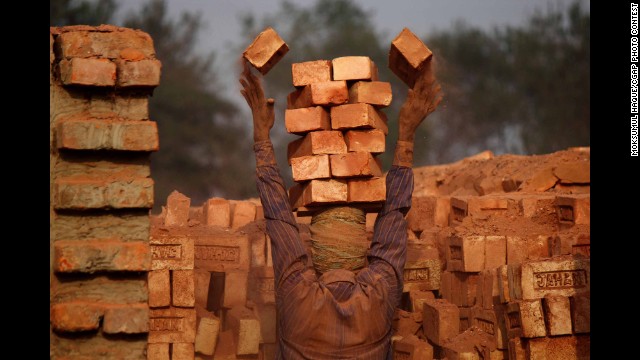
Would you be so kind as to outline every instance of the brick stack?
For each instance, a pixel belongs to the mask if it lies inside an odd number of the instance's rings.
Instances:
[[[153,204],[153,181],[150,177],[149,153],[158,150],[157,124],[148,117],[148,97],[159,83],[160,63],[156,58],[151,38],[145,32],[110,26],[71,26],[50,29],[50,245],[51,263],[50,292],[51,358],[144,359],[146,354],[149,312],[146,273],[150,268],[149,233],[149,210]]]

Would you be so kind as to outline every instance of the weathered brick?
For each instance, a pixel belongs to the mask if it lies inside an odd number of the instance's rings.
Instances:
[[[201,306],[205,309],[207,306],[211,275],[209,271],[196,268],[194,271],[195,293],[195,300],[196,306]]]
[[[315,131],[309,133],[303,137],[289,143],[287,150],[287,157],[290,165],[292,158],[304,156],[328,154],[339,154],[346,153],[347,149],[342,132],[338,131]]]
[[[69,281],[66,278],[61,281],[59,277],[53,277],[51,287],[51,303],[64,303],[80,301],[103,303],[146,303],[148,299],[147,278],[146,273],[129,273],[126,277],[109,275],[105,273],[100,275],[83,276],[83,281]]]
[[[384,131],[377,129],[373,129],[369,130],[349,130],[344,133],[344,138],[349,152],[369,152],[373,154],[379,154],[385,152],[385,135]]]
[[[439,291],[440,297],[447,300],[447,301],[452,302],[452,297],[451,284],[453,275],[452,272],[446,270],[441,272],[441,283]]]
[[[526,260],[526,239],[522,237],[518,236],[507,236],[506,239],[507,254],[506,256],[507,264],[512,265],[520,264]]]
[[[506,303],[511,301],[509,286],[508,275],[508,265],[504,265],[497,268],[498,285],[499,297],[501,303]]]
[[[104,315],[103,326],[103,332],[110,334],[117,334],[121,333],[126,334],[136,334],[149,332],[149,309],[148,304],[144,303],[139,304],[134,304],[112,305],[106,308]]]
[[[276,308],[275,304],[255,304],[253,307],[254,314],[258,320],[260,324],[260,328],[261,338],[260,343],[276,343],[277,341],[276,333],[277,319]]]
[[[332,60],[333,74],[333,80],[367,80],[374,81],[378,80],[378,69],[374,62],[368,56],[346,56],[344,57],[335,58]]]
[[[373,177],[375,178],[359,179],[349,179],[347,185],[347,201],[351,203],[354,202],[380,202],[385,200],[386,196],[386,177]]]
[[[158,132],[156,122],[148,121],[105,120],[85,119],[67,119],[69,120],[59,121],[56,126],[56,146],[60,149],[85,150],[115,150],[138,151],[158,151]]]
[[[292,208],[324,204],[343,203],[348,200],[348,186],[346,180],[328,179],[315,179],[303,184],[297,184],[289,189],[289,197]]]
[[[517,337],[509,340],[508,345],[508,360],[529,360],[526,354],[526,350],[521,338]]]
[[[572,333],[572,328],[570,306],[570,301],[568,297],[560,296],[546,296],[542,299],[545,321],[547,328],[548,334],[552,336],[557,335],[567,335]]]
[[[292,64],[292,77],[293,85],[297,87],[302,86],[309,85],[313,83],[331,81],[332,79],[331,75],[332,71],[332,62],[329,60],[317,60],[315,61],[310,61]]]
[[[520,300],[512,302],[507,305],[505,322],[507,326],[507,333],[509,338],[520,337],[529,338],[542,337],[546,336],[546,330],[541,300],[537,300]]]
[[[373,105],[377,107],[386,107],[390,105],[392,100],[392,91],[390,82],[372,81],[358,81],[349,88],[349,103],[365,103]]]
[[[433,300],[435,299],[435,295],[433,291],[425,290],[417,290],[411,289],[413,290],[409,290],[409,296],[411,308],[409,309],[413,312],[422,312],[422,309],[424,301]]]
[[[94,330],[99,328],[101,319],[104,314],[104,307],[98,303],[79,301],[52,304],[51,309],[51,324],[53,329],[60,332],[73,332]]]
[[[54,181],[54,207],[56,210],[67,209],[71,210],[104,209],[151,208],[153,205],[153,180],[149,178],[135,178],[127,180],[111,181],[100,179],[90,179],[84,178],[73,177],[69,178],[59,178]]]
[[[590,260],[583,258],[574,258],[570,256],[563,256],[540,261],[527,261],[522,264],[521,275],[514,278],[513,284],[510,278],[510,285],[518,288],[522,295],[522,299],[540,299],[547,295],[571,296],[576,295],[586,294],[590,292]]]
[[[507,360],[508,358],[508,351],[499,349],[497,349],[492,351],[491,350],[489,360]]]
[[[206,225],[212,226],[229,227],[231,223],[231,210],[229,201],[225,199],[221,198],[211,198],[206,201],[203,206],[203,211]]]
[[[194,343],[172,343],[172,360],[194,360],[195,356],[194,349]]]
[[[529,235],[525,237],[526,251],[526,256],[528,260],[532,260],[545,259],[550,257],[551,255],[549,252],[549,243],[551,240],[552,236],[546,235]]]
[[[74,58],[70,60],[62,60],[59,64],[61,81],[65,85],[76,85],[95,86],[99,87],[106,86],[114,86],[116,78],[116,65],[107,59],[92,59]]]
[[[256,206],[253,202],[249,201],[238,201],[234,203],[231,220],[231,229],[237,229],[255,220],[256,214]]]
[[[53,240],[75,239],[79,240],[90,239],[118,238],[124,241],[148,241],[150,228],[149,215],[148,210],[122,210],[115,213],[80,213],[64,214],[56,213],[51,228]]]
[[[148,344],[147,351],[147,360],[171,360],[170,355],[170,350],[169,352],[170,344],[168,343],[158,343],[154,344]]]
[[[347,103],[349,99],[349,91],[347,87],[346,81],[324,81],[310,84],[289,94],[287,100],[287,108],[290,109],[306,108],[320,105],[323,106],[333,106]]]
[[[420,360],[433,360],[433,346],[426,342],[421,340],[413,334],[410,334],[401,338],[393,343],[393,359]]]
[[[578,194],[574,195],[564,195],[556,197],[556,203],[558,218],[561,225],[570,226],[578,224],[590,224],[590,194]]]
[[[368,177],[373,176],[380,177],[382,174],[382,168],[381,159],[372,157],[371,153],[365,152],[351,152],[344,154],[338,154],[330,155],[330,165],[332,177]]]
[[[450,207],[451,205],[450,213],[449,222],[452,227],[462,222],[464,218],[468,215],[468,204],[465,197],[452,196],[450,199]]]
[[[420,241],[409,242],[407,246],[407,257],[404,269],[403,277],[404,281],[404,291],[407,292],[411,290],[436,290],[440,288],[441,276],[441,270],[440,261],[437,249],[433,247],[427,247]]]
[[[150,269],[149,245],[145,242],[126,242],[110,239],[98,239],[96,240],[61,240],[54,242],[54,262],[53,267],[54,271],[65,273],[71,272],[90,273],[98,271],[146,271]]]
[[[297,157],[291,159],[291,166],[293,179],[298,182],[315,179],[330,178],[331,176],[331,171],[329,155],[312,155]],[[333,156],[340,156],[338,155],[330,155]]]
[[[236,343],[236,355],[257,355],[259,351],[260,335],[260,324],[253,312],[242,305],[231,308],[226,314],[226,321],[233,333]]]
[[[195,285],[194,270],[172,270],[172,305],[178,307],[195,307]]]
[[[420,197],[412,196],[412,205],[406,217],[407,227],[413,231],[420,232],[433,227],[436,204],[436,196],[418,196]]]
[[[579,359],[591,359],[590,342],[590,336],[586,335],[579,335],[577,336],[563,336],[529,339],[526,342],[527,359],[545,360],[566,359],[578,360]]]
[[[248,272],[250,265],[250,248],[248,235],[238,232],[221,232],[198,236],[194,236],[194,250],[195,266],[201,269],[211,271],[243,270]]]
[[[121,53],[127,49],[134,49],[145,57],[149,58],[155,56],[155,52],[153,46],[153,41],[149,35],[142,31],[113,26],[107,31],[100,29],[97,31],[72,31],[64,32],[58,35],[55,40],[56,53],[58,57],[65,58],[87,58],[100,57],[112,59],[122,58]]]
[[[248,278],[248,271],[230,270],[225,272],[225,279],[223,297],[223,307],[229,308],[240,305],[244,306],[247,298]]]
[[[423,309],[423,330],[427,338],[436,345],[441,346],[448,340],[454,338],[459,332],[459,310],[457,306],[442,299],[436,299],[436,300],[424,302]]]
[[[221,330],[221,321],[211,313],[209,316],[200,318],[196,333],[194,348],[194,351],[205,355],[213,355],[217,344],[218,336]]]
[[[161,64],[159,60],[153,59],[146,59],[148,60],[130,61],[120,61],[116,62],[117,66],[117,79],[116,83],[118,87],[154,87],[158,86],[160,82]]]
[[[195,341],[196,323],[196,310],[192,308],[184,308],[171,307],[159,309],[149,309],[149,328],[148,343],[192,343]]]
[[[583,234],[585,233],[576,235],[572,238],[571,247],[571,254],[580,256],[581,255],[586,257],[590,257],[590,233]]]
[[[570,298],[571,317],[573,328],[574,333],[590,333],[590,296],[574,296]]]
[[[472,326],[472,322],[473,318],[472,309],[471,307],[459,307],[459,332],[463,332],[467,330],[468,328]]]
[[[380,130],[386,135],[388,132],[387,117],[383,112],[373,107],[372,105],[363,103],[359,103],[355,104],[348,104],[331,107],[331,125],[333,130],[360,129],[376,129]]]
[[[275,304],[275,283],[273,267],[271,266],[264,266],[262,267],[257,267],[252,269],[251,298],[256,304]]]
[[[454,275],[460,279],[461,288],[461,306],[465,306],[470,307],[476,305],[477,299],[476,301],[477,290],[480,280],[479,274],[475,273],[455,273]]]
[[[534,219],[538,217],[543,217],[548,214],[556,212],[555,207],[555,195],[548,195],[532,194],[530,195],[523,195],[519,200],[519,202],[523,216],[523,217],[528,218]]]
[[[447,269],[450,271],[477,272],[482,271],[485,267],[485,236],[468,235],[462,236],[454,235],[449,238],[449,243],[447,255]]]
[[[521,284],[522,271],[522,267],[519,263],[515,265],[507,265],[507,274],[509,291],[509,295],[512,300],[522,299],[522,289]]]
[[[170,274],[168,269],[163,269],[161,270],[153,270],[148,272],[149,305],[151,308],[169,306],[171,302],[171,291]]]
[[[590,182],[590,160],[579,160],[581,161],[576,161],[561,163],[556,166],[553,170],[554,175],[559,179],[562,184],[584,184],[588,185]]]
[[[234,337],[233,330],[229,329],[228,330],[222,331],[219,336],[218,344],[217,344],[213,359],[218,360],[236,360],[236,341]]]
[[[243,52],[243,57],[247,60],[265,76],[270,70],[289,50],[288,46],[273,28],[268,27],[264,30],[263,30]]]
[[[408,28],[404,28],[394,39],[391,44],[388,63],[391,70],[395,74],[406,84],[411,88],[413,87],[420,71],[431,58],[432,54],[431,50],[414,34]]]
[[[189,211],[191,204],[191,199],[176,190],[175,190],[167,197],[166,214],[164,220],[164,226],[187,226],[188,221],[189,217]]]
[[[500,326],[495,312],[493,310],[483,309],[477,307],[473,307],[471,311],[472,316],[472,320],[471,324],[477,327],[493,337],[498,348],[505,348],[502,346],[500,346],[503,340],[503,330]]]
[[[331,129],[331,123],[328,111],[321,106],[295,109],[289,109],[285,110],[285,127],[287,132],[295,134],[302,135],[310,131],[329,130]]]
[[[266,262],[266,235],[260,228],[255,231],[248,232],[249,241],[250,243],[251,267],[258,267],[265,266]]]
[[[167,269],[172,270],[186,270],[194,268],[194,239],[183,236],[163,236],[161,237],[153,236],[150,238],[151,258],[151,270]]]
[[[485,253],[484,257],[485,261],[484,265],[484,269],[494,269],[502,265],[506,265],[507,251],[507,241],[505,236],[494,236],[490,235],[484,237],[484,249]]]

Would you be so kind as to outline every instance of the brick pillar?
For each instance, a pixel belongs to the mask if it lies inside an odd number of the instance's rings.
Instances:
[[[50,28],[50,327],[50,350],[52,359],[73,358],[112,359],[145,359],[149,324],[147,273],[150,269],[149,235],[150,229],[149,212],[153,204],[153,181],[150,177],[150,153],[159,149],[156,123],[148,119],[148,98],[160,79],[160,62],[156,59],[152,40],[147,33],[136,30],[103,25],[98,27],[80,26]]]

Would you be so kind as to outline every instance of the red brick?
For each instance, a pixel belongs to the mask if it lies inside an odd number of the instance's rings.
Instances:
[[[147,360],[171,360],[170,355],[170,350],[169,352],[170,344],[168,343],[159,343],[155,344],[148,344],[147,349]]]
[[[104,309],[102,305],[90,302],[75,301],[55,304],[51,305],[51,323],[54,330],[62,332],[69,332],[86,331],[98,329],[100,325],[100,321],[104,313]]]
[[[164,226],[187,226],[188,221],[189,217],[189,211],[191,203],[190,199],[176,190],[175,190],[167,197],[166,214],[164,221]]]
[[[581,224],[590,225],[590,194],[579,194],[577,195],[564,195],[556,197],[556,203],[558,218],[561,225],[570,226]]]
[[[413,290],[436,290],[440,288],[441,278],[441,265],[437,249],[434,247],[427,247],[423,242],[419,241],[409,241],[407,247],[407,257],[403,273],[404,285],[404,291],[407,292]]]
[[[381,202],[385,200],[386,196],[386,177],[373,177],[375,178],[361,179],[349,179],[347,185],[347,201],[351,203],[354,202]]]
[[[117,240],[107,239],[102,240],[61,240],[54,242],[54,271],[66,273],[72,272],[91,273],[98,271],[146,271],[150,269],[151,263],[148,244],[145,242],[125,242]]]
[[[390,47],[388,64],[393,73],[397,75],[401,80],[411,88],[413,87],[420,71],[431,58],[432,54],[431,50],[414,34],[408,28],[404,28],[396,37],[392,42]]]
[[[299,182],[307,180],[329,178],[331,177],[331,168],[330,166],[329,155],[311,155],[309,156],[304,156],[293,158],[291,160],[291,165],[293,180]],[[333,156],[342,156],[340,155],[330,155]]]
[[[447,254],[447,270],[452,271],[477,272],[482,271],[485,267],[485,236],[471,236],[467,235],[463,236],[454,235],[449,238],[449,244]]]
[[[441,274],[441,283],[439,291],[440,297],[449,301],[452,302],[451,284],[453,275],[452,272],[447,271],[443,271]]]
[[[559,335],[568,335],[572,333],[572,328],[570,306],[570,300],[568,297],[560,296],[545,296],[542,300],[545,321],[547,328],[548,334],[552,336]]]
[[[373,176],[380,177],[382,174],[381,163],[380,159],[373,157],[369,152],[350,152],[345,154],[340,154],[330,155],[330,165],[332,177],[368,177]]]
[[[206,225],[213,226],[218,226],[228,228],[231,223],[231,213],[230,204],[228,200],[221,198],[212,198],[207,200],[203,206],[203,211]]]
[[[551,167],[546,167],[536,171],[529,179],[527,179],[524,183],[520,185],[519,190],[527,192],[544,192],[554,187],[558,183],[559,179],[554,175]]]
[[[590,160],[582,161],[576,161],[558,164],[553,170],[554,175],[559,179],[561,184],[590,184]]]
[[[232,329],[227,329],[229,330],[222,331],[219,336],[218,344],[215,351],[213,359],[218,360],[236,360],[236,343]]]
[[[184,308],[171,307],[159,309],[149,309],[149,330],[148,341],[150,344],[155,343],[192,343],[195,341],[196,323],[196,310],[192,308]]]
[[[309,85],[313,83],[331,81],[332,63],[330,60],[318,60],[314,61],[310,61],[292,64],[292,75],[293,85],[297,87],[302,86]]]
[[[260,267],[265,265],[266,261],[266,235],[261,229],[255,229],[257,230],[248,232],[248,235],[251,249],[250,253],[251,261],[251,267]]]
[[[546,330],[541,301],[539,300],[520,300],[508,304],[507,307],[505,320],[507,327],[507,333],[509,338],[519,337],[530,338],[546,336]]]
[[[270,70],[289,50],[288,46],[273,28],[269,27],[262,31],[247,48],[243,51],[243,57],[247,60],[264,75],[268,73]]]
[[[143,31],[130,29],[119,27],[113,27],[112,31],[75,31],[63,32],[56,37],[55,44],[59,56],[63,58],[87,58],[100,57],[112,59],[121,58],[124,51],[128,49],[134,49],[145,57],[149,58],[155,56],[155,52],[153,46],[153,41],[149,35]]]
[[[250,265],[250,248],[249,239],[247,235],[240,232],[227,232],[221,231],[217,233],[209,233],[208,235],[195,237],[194,252],[195,266],[201,269],[211,271],[243,270],[248,272]]]
[[[590,234],[589,233],[585,234],[579,234],[572,238],[571,247],[571,254],[580,256],[581,255],[586,257],[590,257]]]
[[[236,344],[236,355],[257,355],[259,351],[259,346],[261,334],[259,321],[256,317],[253,312],[242,305],[243,306],[237,306],[228,311],[226,319],[228,326],[233,332]]]
[[[415,195],[412,199],[412,204],[411,208],[407,214],[406,219],[408,228],[413,231],[420,232],[433,227],[436,204],[436,196],[422,196],[416,197]]]
[[[485,260],[484,269],[494,269],[502,265],[506,265],[507,251],[507,241],[505,236],[485,236],[484,241]]]
[[[194,360],[195,356],[194,347],[194,343],[172,343],[172,360]]]
[[[522,264],[520,276],[515,276],[509,285],[515,287],[517,292],[521,293],[523,299],[539,299],[549,295],[572,296],[577,295],[581,295],[590,293],[590,260],[583,258],[574,258],[570,256],[563,256],[544,260],[536,261],[527,261]]]
[[[306,108],[319,105],[326,106],[333,106],[347,103],[349,99],[349,91],[347,87],[346,81],[327,81],[325,82],[318,82],[306,86],[289,94],[287,101],[288,109]]]
[[[237,229],[255,220],[256,214],[256,206],[253,202],[247,201],[239,201],[234,204],[232,213],[231,224],[231,229]]]
[[[109,209],[150,208],[153,206],[153,180],[149,178],[139,178],[123,179],[116,181],[101,179],[94,179],[74,177],[63,177],[55,180],[53,193],[54,201],[54,209],[63,210]]]
[[[158,132],[156,122],[150,121],[95,120],[93,119],[85,119],[75,120],[71,119],[58,122],[56,128],[56,146],[60,149],[83,150],[115,150],[138,151],[157,151],[159,147],[158,138]]]
[[[261,338],[260,343],[276,343],[277,341],[276,333],[277,321],[276,307],[275,304],[255,304],[253,307],[254,314],[259,321],[260,325]]]
[[[508,360],[529,360],[530,358],[526,356],[526,351],[525,346],[522,341],[521,338],[517,337],[509,340],[508,347],[508,355],[509,353]]]
[[[252,268],[252,278],[251,299],[258,304],[275,304],[275,284],[273,268],[272,266],[263,266],[263,267]]]
[[[200,354],[209,355],[213,355],[217,344],[218,336],[222,328],[220,320],[211,313],[207,316],[199,319],[194,346],[194,350]]]
[[[161,64],[159,60],[153,59],[147,59],[149,60],[131,61],[117,61],[117,81],[116,83],[118,87],[154,87],[158,86],[160,82]]]
[[[521,264],[526,258],[526,241],[524,238],[517,236],[506,236],[507,248],[507,264],[512,265]]]
[[[405,336],[401,339],[393,342],[393,353],[394,351],[393,359],[422,360],[433,360],[433,347],[428,342],[420,340],[416,335],[410,334],[412,335]]]
[[[342,132],[338,131],[315,131],[309,133],[305,136],[288,144],[287,153],[287,157],[290,165],[292,158],[304,156],[328,154],[339,154],[346,153],[347,149]]]
[[[242,305],[246,304],[248,283],[248,272],[236,270],[225,271],[225,283],[223,295],[223,307],[228,308],[238,305]]]
[[[451,205],[450,213],[449,222],[451,226],[457,225],[458,223],[462,222],[464,218],[468,215],[468,204],[465,197],[452,196],[450,199],[450,207]]]
[[[194,268],[194,239],[183,236],[161,236],[163,237],[152,236],[150,239],[151,265],[152,270],[168,269],[171,270],[185,270]]]
[[[553,237],[546,235],[531,235],[526,237],[525,236],[526,251],[527,259],[531,260],[535,260],[548,258],[552,255],[549,252],[549,243]]]
[[[410,311],[416,312],[420,312],[421,314],[424,301],[435,300],[435,295],[433,291],[425,290],[413,290],[413,289],[409,291],[409,295],[411,307]]]
[[[162,270],[153,270],[148,272],[148,284],[149,298],[148,302],[150,307],[160,307],[169,306],[171,302],[171,291],[170,274],[168,269],[164,269]]]
[[[472,326],[472,308],[468,307],[459,307],[459,312],[460,310],[459,317],[459,332],[463,332],[467,330],[468,328]]]
[[[195,300],[196,306],[201,306],[205,308],[207,307],[209,290],[210,284],[211,275],[209,271],[204,270],[200,269],[194,269],[195,295]]]
[[[568,359],[590,359],[591,354],[590,347],[590,336],[585,335],[579,336],[561,336],[530,339],[526,342],[527,359],[545,360]]]
[[[315,179],[303,184],[297,184],[289,189],[289,196],[292,208],[325,204],[346,203],[348,199],[348,186],[346,180],[328,179]]]
[[[571,316],[573,328],[574,333],[590,333],[590,296],[574,296],[570,298]]]
[[[358,81],[349,88],[349,103],[365,103],[373,105],[377,107],[386,107],[390,105],[392,100],[392,91],[390,82],[370,81]]]
[[[131,334],[145,333],[149,332],[149,309],[148,304],[144,303],[139,304],[111,305],[105,310],[103,324],[103,332],[109,334],[120,334],[118,333]]]
[[[379,129],[386,135],[388,132],[387,119],[385,114],[381,111],[368,104],[361,103],[357,104],[349,104],[337,106],[331,108],[331,125],[334,130],[359,129]]]
[[[295,134],[302,135],[310,131],[329,130],[331,129],[331,123],[328,111],[321,106],[295,109],[289,109],[285,110],[285,127],[287,132]]]
[[[459,316],[460,312],[457,306],[442,299],[436,299],[436,300],[424,302],[423,309],[423,330],[427,338],[436,345],[441,346],[448,340],[453,338],[459,334]]]
[[[116,65],[107,59],[92,59],[74,58],[70,60],[63,60],[59,62],[61,80],[64,85],[106,86],[114,86],[116,78]]]
[[[172,270],[172,305],[178,307],[195,307],[195,285],[194,270]]]
[[[347,150],[350,152],[369,152],[375,154],[383,153],[385,150],[385,135],[384,131],[377,129],[370,130],[349,130],[344,133],[344,138],[347,145]]]
[[[333,73],[333,80],[371,80],[375,81],[378,80],[378,69],[374,62],[368,56],[346,56],[333,59],[332,61]]]
[[[476,305],[476,301],[477,289],[479,285],[480,279],[479,274],[475,273],[455,273],[456,277],[460,278],[461,290],[461,306],[470,307]]]

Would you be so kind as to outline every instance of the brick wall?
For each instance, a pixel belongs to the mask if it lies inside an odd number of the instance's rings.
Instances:
[[[149,233],[150,229],[149,211],[153,204],[153,181],[150,177],[149,155],[159,147],[156,123],[148,118],[148,98],[160,79],[160,62],[156,59],[152,40],[145,32],[104,25],[99,27],[77,26],[50,28],[50,326],[50,350],[52,359],[145,359],[149,326],[147,273],[150,269]]]

